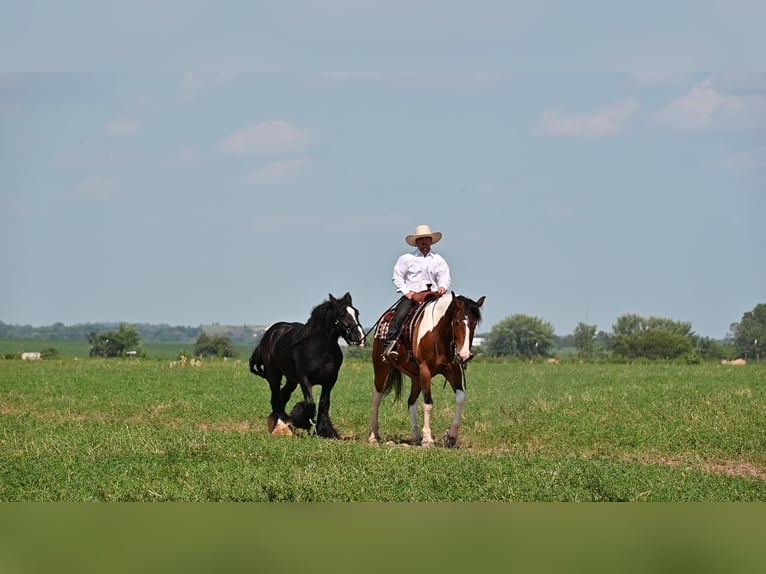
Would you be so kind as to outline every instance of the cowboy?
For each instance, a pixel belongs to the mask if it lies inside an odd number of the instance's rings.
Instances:
[[[418,249],[400,256],[395,264],[393,274],[393,282],[397,290],[402,296],[396,304],[396,309],[384,342],[385,348],[382,355],[385,362],[398,360],[397,343],[403,321],[413,306],[423,302],[427,296],[441,296],[448,290],[451,284],[450,270],[446,260],[440,255],[431,251],[431,246],[442,238],[442,232],[432,232],[428,225],[418,225],[413,235],[407,235],[405,239],[407,244]]]

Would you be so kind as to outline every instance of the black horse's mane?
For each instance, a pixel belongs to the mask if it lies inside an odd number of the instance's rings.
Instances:
[[[335,305],[329,300],[314,307],[309,318],[305,324],[300,328],[296,334],[296,339],[303,339],[303,338],[329,331],[335,319],[334,309]]]

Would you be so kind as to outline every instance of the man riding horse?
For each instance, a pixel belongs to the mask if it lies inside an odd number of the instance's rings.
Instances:
[[[428,225],[418,225],[414,234],[406,236],[405,241],[409,245],[418,249],[401,255],[394,266],[393,281],[397,291],[402,295],[396,305],[394,316],[389,326],[385,342],[385,348],[382,355],[385,362],[398,360],[397,343],[404,320],[413,307],[431,297],[443,295],[450,288],[451,278],[449,266],[444,258],[431,250],[432,245],[438,242],[442,237],[442,232],[432,232]]]

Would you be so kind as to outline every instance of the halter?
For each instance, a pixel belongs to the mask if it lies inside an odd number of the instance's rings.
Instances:
[[[339,332],[348,345],[353,345],[349,340],[350,335],[355,329],[352,327],[343,325],[340,319],[335,319],[333,325],[335,329]]]

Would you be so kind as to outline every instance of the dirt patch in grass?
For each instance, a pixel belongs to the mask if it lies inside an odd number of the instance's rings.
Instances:
[[[198,430],[225,433],[229,433],[233,432],[240,433],[246,433],[251,432],[252,428],[251,424],[248,422],[217,422],[215,423],[199,423],[197,426]]]
[[[721,463],[705,462],[698,466],[691,464],[687,461],[664,457],[660,457],[653,462],[673,467],[686,466],[693,468],[698,468],[706,472],[710,472],[721,473],[733,477],[746,477],[766,480],[766,471],[749,462],[728,460]]]

